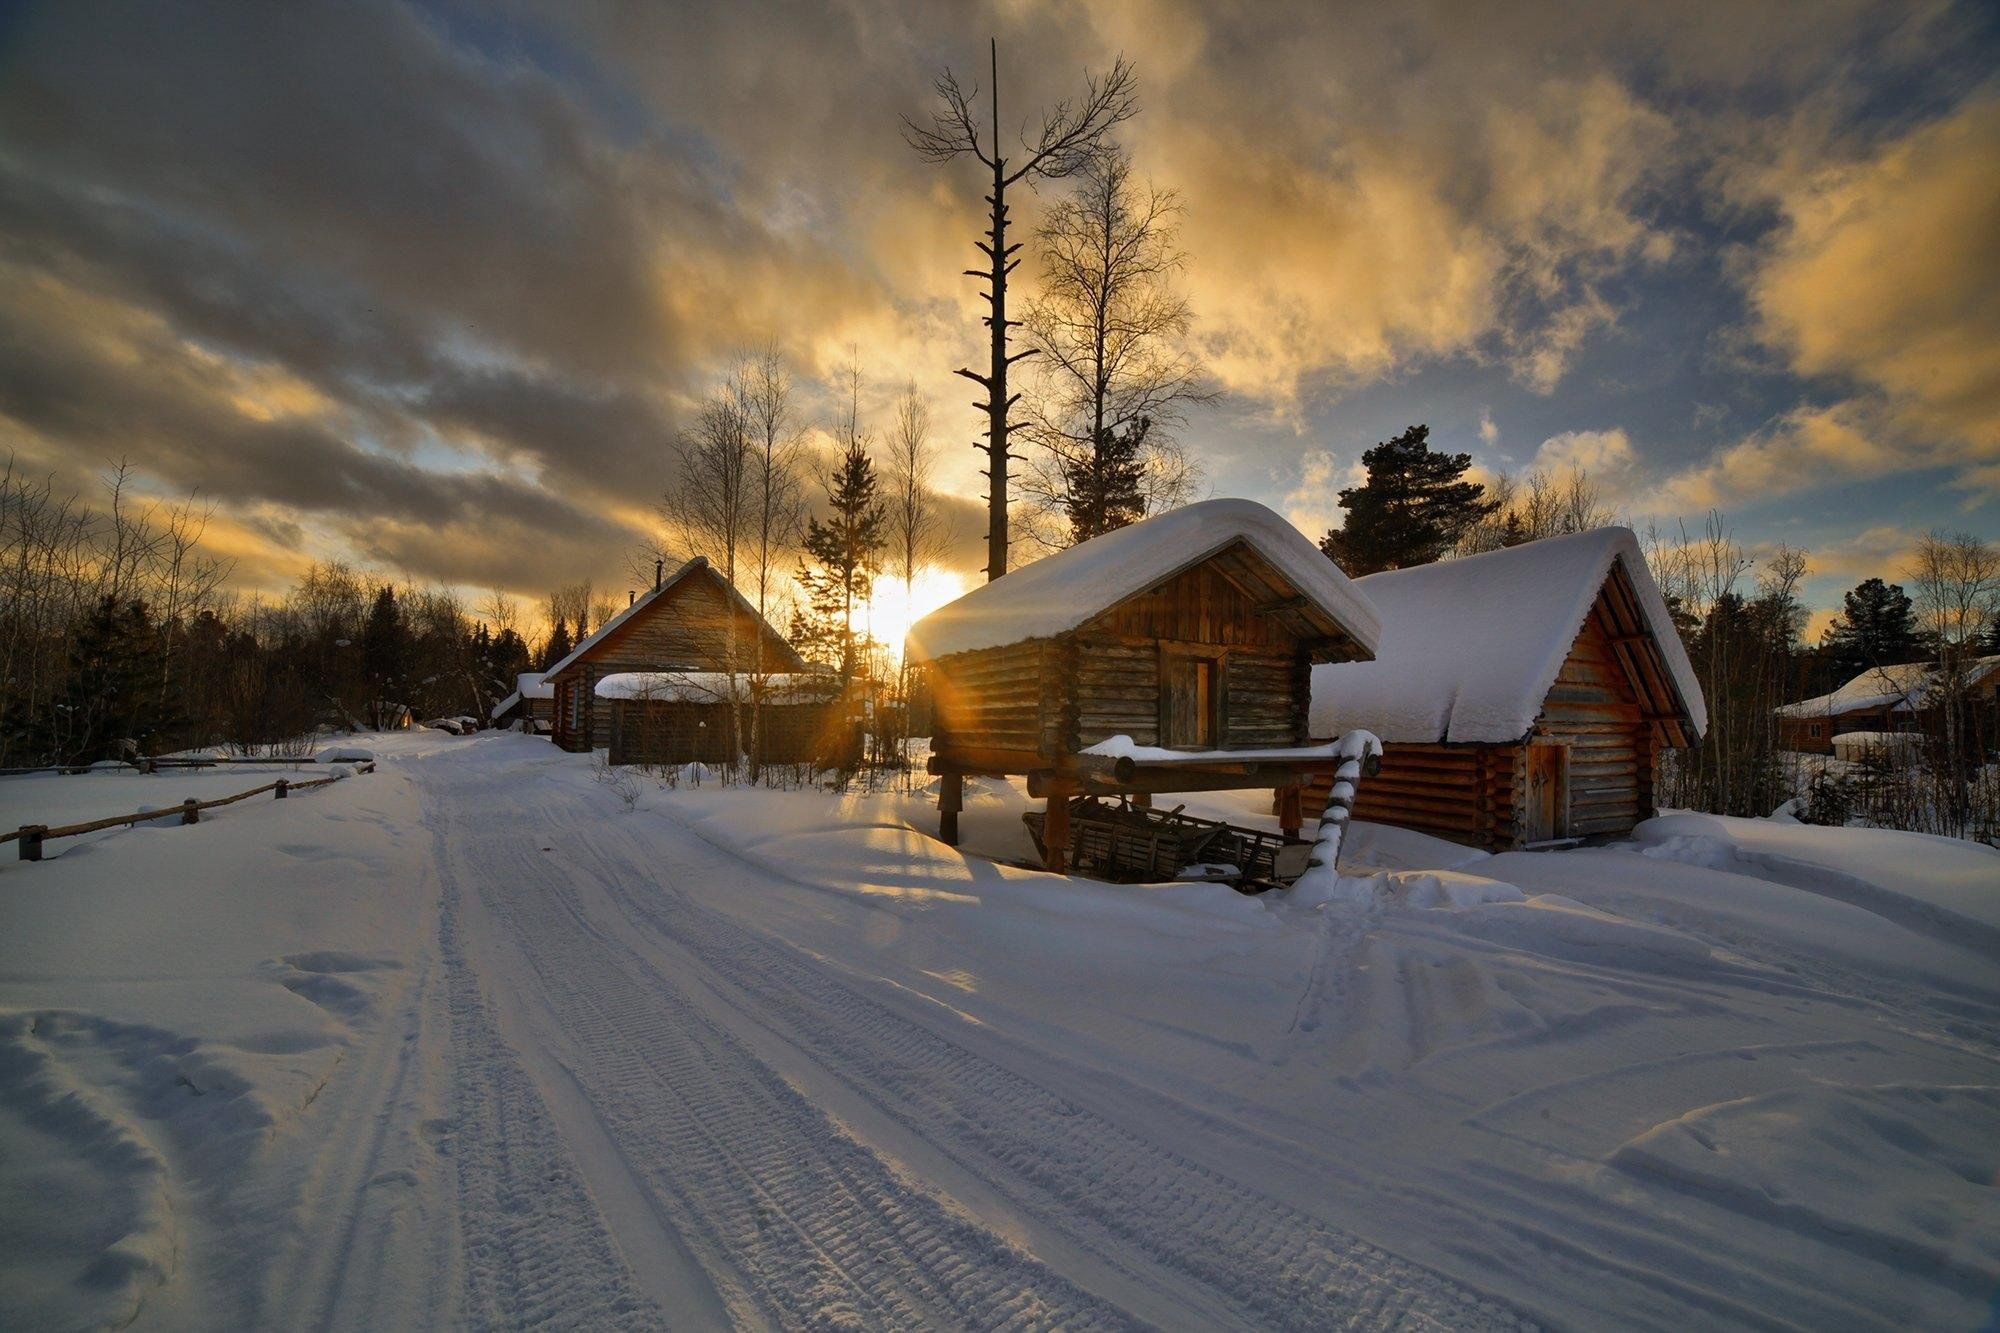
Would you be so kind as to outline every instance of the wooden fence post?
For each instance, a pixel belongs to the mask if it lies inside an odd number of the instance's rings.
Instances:
[[[940,775],[938,803],[940,841],[949,846],[958,846],[960,841],[959,816],[963,803],[963,774],[953,767]]]
[[[19,860],[38,862],[42,860],[44,836],[48,826],[44,825],[26,825],[20,827],[18,835],[19,847]]]
[[[195,798],[186,798],[183,803],[182,810],[182,825],[188,825],[199,823],[199,804]]]
[[[1049,872],[1066,873],[1071,826],[1069,805],[1070,793],[1066,783],[1051,783],[1048,794],[1044,827],[1045,867]]]
[[[282,777],[276,780],[275,789],[275,799],[287,799],[288,795],[288,780]]]

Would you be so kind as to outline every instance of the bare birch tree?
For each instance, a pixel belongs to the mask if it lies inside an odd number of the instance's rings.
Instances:
[[[1043,282],[1023,321],[1029,346],[1039,354],[1036,392],[1029,401],[1029,432],[1043,450],[1032,461],[1023,488],[1039,514],[1060,520],[1034,530],[1064,546],[1191,499],[1201,471],[1174,439],[1189,406],[1215,400],[1185,342],[1192,311],[1177,282],[1186,260],[1176,243],[1178,198],[1135,179],[1128,158],[1108,146],[1083,168],[1081,189],[1052,208],[1038,230]]]
[[[963,87],[948,68],[933,82],[938,104],[927,125],[905,120],[905,139],[925,160],[940,164],[969,156],[991,172],[987,237],[977,244],[986,266],[965,272],[987,284],[989,360],[985,375],[963,367],[956,372],[983,387],[987,400],[977,406],[987,415],[986,444],[974,446],[987,453],[989,487],[988,580],[999,578],[1007,571],[1009,541],[1008,472],[1011,413],[1020,396],[1009,389],[1009,368],[1034,350],[1011,353],[1007,304],[1008,280],[1019,261],[1014,257],[1021,245],[1007,242],[1009,188],[1021,182],[1067,177],[1082,168],[1103,145],[1109,132],[1137,112],[1135,75],[1130,65],[1120,57],[1102,78],[1087,76],[1085,94],[1080,102],[1061,101],[1043,115],[1037,131],[1020,135],[1018,156],[1002,153],[996,42],[990,44],[989,110],[984,126],[973,106],[980,92],[976,84]]]

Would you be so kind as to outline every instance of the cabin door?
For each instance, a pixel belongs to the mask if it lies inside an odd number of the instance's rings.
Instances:
[[[1219,675],[1218,664],[1213,658],[1169,651],[1162,657],[1162,744],[1168,747],[1205,750],[1217,748],[1216,721],[1216,692]]]
[[[1566,836],[1568,784],[1568,747],[1559,743],[1538,742],[1527,745],[1526,802],[1523,836],[1526,843],[1544,842]]]

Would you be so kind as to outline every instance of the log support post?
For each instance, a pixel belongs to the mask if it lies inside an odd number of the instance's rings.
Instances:
[[[1300,835],[1303,822],[1302,787],[1294,783],[1278,789],[1276,793],[1277,813],[1281,831],[1287,839],[1297,839]]]
[[[182,805],[182,825],[189,825],[199,823],[199,805],[195,798],[186,798]]]
[[[1071,794],[1066,784],[1052,784],[1048,792],[1044,828],[1045,868],[1052,873],[1065,873],[1067,869],[1067,856],[1070,837],[1070,804]]]
[[[47,825],[28,825],[20,827],[18,835],[19,858],[23,861],[40,862],[43,858],[43,846],[47,829]]]
[[[939,839],[948,846],[958,846],[960,841],[959,816],[963,803],[963,772],[954,768],[945,768],[940,775],[938,802],[939,816]]]
[[[275,799],[287,799],[288,795],[288,780],[282,777],[276,780],[275,787]]]
[[[1150,809],[1153,805],[1153,794],[1149,790],[1131,794],[1130,801],[1135,808]]]

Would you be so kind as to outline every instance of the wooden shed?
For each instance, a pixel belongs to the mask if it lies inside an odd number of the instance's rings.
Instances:
[[[784,673],[756,677],[718,672],[633,672],[605,676],[595,687],[599,707],[609,712],[609,763],[618,764],[727,763],[736,757],[731,741],[732,715],[743,718],[745,748],[755,739],[754,761],[764,764],[825,763],[843,750],[844,688],[838,675],[832,672]]]
[[[516,728],[532,734],[546,734],[550,731],[553,708],[553,690],[540,671],[517,674],[515,691],[494,704],[489,718],[494,726]]]
[[[1631,531],[1607,528],[1356,580],[1381,613],[1384,629],[1374,662],[1317,667],[1313,674],[1312,735],[1325,738],[1364,728],[1385,742],[1380,772],[1360,785],[1354,816],[1495,850],[1626,831],[1654,813],[1656,763],[1662,748],[1692,745],[1706,727],[1705,705],[1683,644]],[[1308,804],[1324,794],[1324,784],[1307,793]]]
[[[611,710],[596,694],[597,682],[615,673],[748,671],[759,665],[759,642],[762,650],[761,671],[771,673],[803,672],[805,663],[791,646],[704,557],[694,557],[589,636],[544,675],[553,692],[555,744],[567,750],[581,752],[610,747]]]
[[[1074,795],[1268,787],[1289,794],[1287,828],[1299,827],[1298,793],[1308,775],[1334,766],[1328,748],[1311,746],[1307,726],[1312,665],[1369,658],[1379,630],[1374,609],[1337,568],[1287,520],[1253,501],[1212,500],[1167,513],[1083,543],[991,582],[918,622],[909,635],[909,660],[927,664],[933,711],[932,767],[940,776],[941,837],[954,843],[964,774],[1027,774],[1031,794],[1049,800],[1046,843],[1052,868],[1060,868],[1067,839],[1067,800]]]

